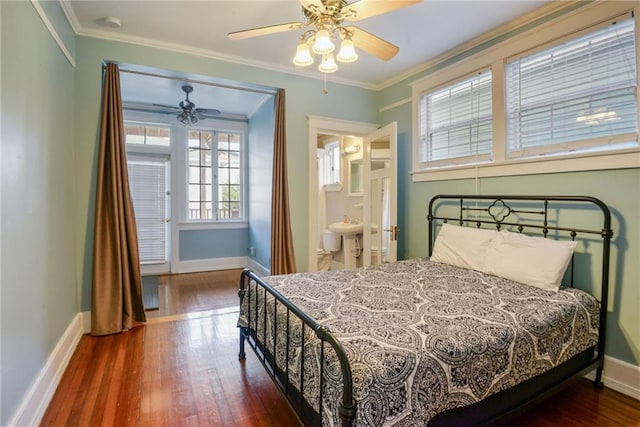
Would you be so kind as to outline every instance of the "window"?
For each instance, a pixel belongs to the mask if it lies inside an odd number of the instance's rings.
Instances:
[[[535,11],[526,22],[541,22],[533,28],[529,25],[518,27],[504,26],[502,36],[495,31],[477,46],[487,46],[480,50],[473,48],[445,59],[422,78],[412,83],[413,133],[413,181],[424,181],[640,167],[638,132],[639,119],[637,57],[637,25],[639,6],[623,2],[585,2],[574,8],[562,8],[561,13],[541,14]]]
[[[242,134],[229,132],[188,130],[188,204],[187,220],[237,220],[242,218],[241,178],[242,174],[241,163],[241,146]]]
[[[324,180],[325,185],[340,187],[341,183],[341,165],[340,140],[328,143],[325,146],[323,158]]]
[[[624,144],[637,139],[636,71],[635,42],[633,19],[628,19],[621,22],[616,22],[582,36],[529,55],[511,61],[506,65],[508,158],[582,150],[596,147],[607,148],[618,143]]]
[[[492,149],[492,104],[491,71],[489,70],[458,82],[425,94],[420,98],[420,143],[421,151],[420,156],[421,162],[429,167],[460,163],[469,163],[488,160]]]
[[[151,125],[134,123],[126,123],[124,127],[125,128],[126,142],[128,144],[143,145],[154,145],[168,147],[170,146],[170,128],[166,126]]]

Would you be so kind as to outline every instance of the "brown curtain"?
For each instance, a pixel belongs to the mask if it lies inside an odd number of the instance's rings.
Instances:
[[[117,333],[133,327],[136,322],[146,321],[142,300],[142,287],[135,216],[129,189],[118,65],[108,63],[104,75],[100,141],[97,178],[94,237],[92,296],[92,316],[91,335],[103,335]]]
[[[271,275],[295,273],[295,259],[290,221],[287,176],[286,133],[285,106],[285,93],[284,89],[279,89],[275,98],[275,122],[273,168],[271,243]]]

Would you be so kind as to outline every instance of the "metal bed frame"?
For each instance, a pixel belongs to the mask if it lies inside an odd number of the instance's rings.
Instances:
[[[499,230],[505,227],[515,228],[520,232],[533,230],[545,237],[551,232],[557,234],[567,234],[572,241],[579,235],[598,236],[602,241],[602,261],[601,270],[599,336],[597,345],[579,354],[562,364],[540,375],[471,405],[446,411],[437,415],[429,422],[430,426],[451,426],[484,425],[496,419],[508,417],[530,404],[538,401],[553,393],[572,379],[585,375],[595,369],[596,373],[594,383],[595,387],[603,387],[602,376],[604,360],[608,293],[610,249],[612,235],[610,210],[602,201],[594,197],[580,196],[467,195],[437,195],[430,200],[428,210],[428,252],[431,257],[438,222],[457,222],[460,226],[494,227]],[[354,422],[357,408],[353,395],[352,373],[348,357],[340,343],[330,331],[303,312],[284,296],[249,269],[244,269],[240,279],[239,296],[241,305],[247,297],[247,316],[251,325],[251,316],[255,318],[256,328],[240,327],[240,360],[245,358],[245,341],[249,344],[268,373],[289,402],[304,425],[322,425],[323,391],[323,371],[326,344],[332,348],[338,359],[343,379],[341,400],[339,406],[339,416],[343,427],[351,426]],[[251,302],[251,292],[246,292],[253,280],[264,295],[262,302],[266,305],[267,297],[286,308],[286,358],[289,358],[290,333],[289,329],[291,315],[303,322],[300,370],[300,391],[293,386],[289,377],[289,360],[285,361],[286,370],[279,369],[275,351],[276,341],[270,349],[260,340],[262,323],[262,338],[266,336],[267,310],[263,310],[264,319],[258,319],[257,290],[255,300]],[[314,332],[320,342],[320,386],[319,411],[315,410],[304,398],[304,334],[307,327]],[[599,210],[602,218],[601,228],[574,228],[555,225],[551,214],[553,209],[564,210],[573,208]],[[569,286],[574,287],[574,260],[572,259],[569,270]],[[457,215],[434,215],[439,210],[457,210]],[[273,330],[278,328],[274,309]]]

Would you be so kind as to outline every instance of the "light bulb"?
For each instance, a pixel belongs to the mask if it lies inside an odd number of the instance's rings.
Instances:
[[[312,48],[315,53],[321,55],[328,54],[334,51],[335,46],[331,40],[329,32],[324,29],[317,31],[314,44]]]

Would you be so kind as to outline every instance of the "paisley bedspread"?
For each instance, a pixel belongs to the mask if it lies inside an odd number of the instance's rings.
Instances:
[[[264,279],[314,319],[325,326],[340,340],[348,355],[352,367],[355,397],[358,405],[356,426],[407,426],[424,425],[440,411],[471,404],[544,372],[596,344],[598,336],[599,302],[587,293],[576,289],[562,289],[558,292],[548,291],[473,271],[457,268],[423,259],[415,259],[383,265],[357,269],[273,276]],[[249,291],[254,305],[249,316],[247,307],[242,307],[239,325],[252,327],[274,357],[279,370],[288,372],[290,380],[298,391],[302,382],[305,400],[323,416],[323,425],[338,425],[337,405],[341,395],[341,377],[337,358],[330,347],[324,350],[326,360],[322,368],[325,382],[321,409],[318,395],[320,371],[319,341],[310,330],[291,318],[292,329],[287,340],[284,326],[287,322],[283,305],[267,304],[267,314],[254,300],[263,298],[253,284]],[[300,378],[300,364],[305,366],[304,379]]]

